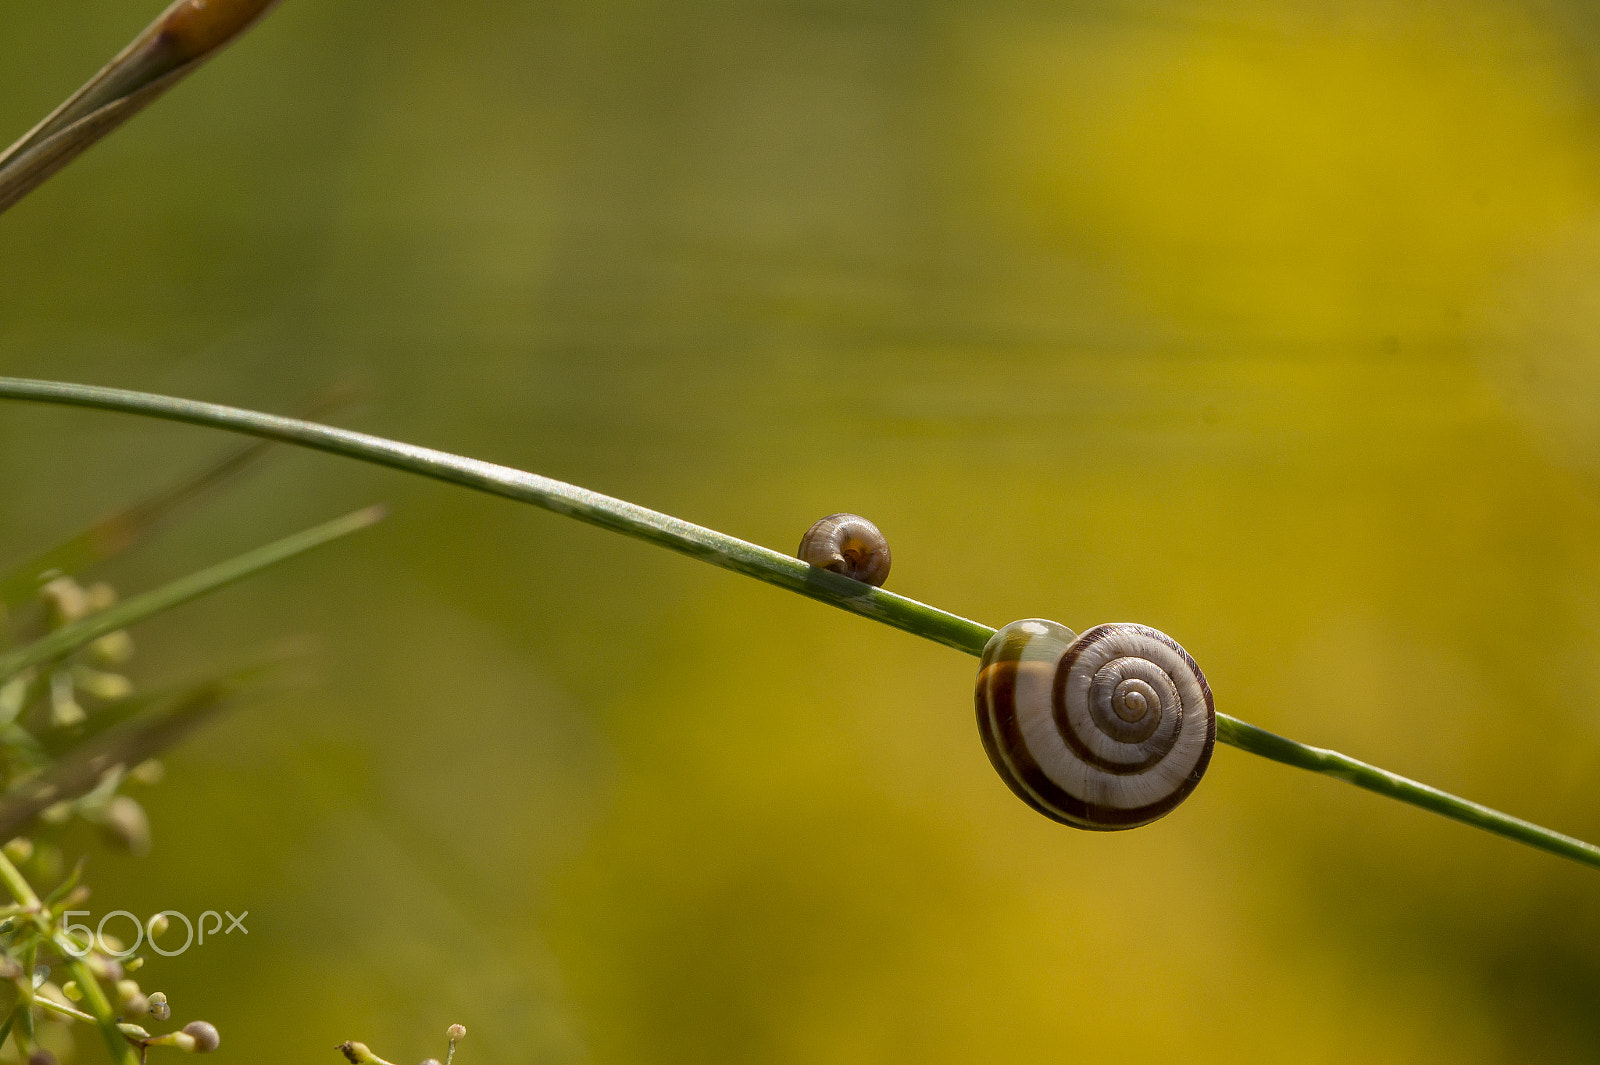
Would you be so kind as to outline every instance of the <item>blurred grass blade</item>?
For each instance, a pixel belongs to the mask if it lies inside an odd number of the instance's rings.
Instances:
[[[40,575],[54,571],[73,576],[117,554],[150,535],[177,510],[208,495],[237,478],[275,446],[272,440],[255,440],[235,450],[213,464],[130,505],[100,517],[76,535],[0,575],[0,607],[14,609],[28,602],[39,590]],[[355,390],[345,387],[332,390],[309,408],[309,416],[317,416],[350,402]]]
[[[42,573],[76,574],[120,552],[150,533],[170,512],[231,480],[270,448],[272,442],[260,441],[235,451],[198,474],[131,505],[101,516],[73,537],[12,568],[0,578],[0,606],[13,609],[29,601],[38,591]]]
[[[75,799],[93,790],[108,771],[118,766],[131,767],[179,743],[198,726],[233,702],[247,687],[247,678],[241,675],[203,682],[168,700],[164,706],[118,726],[77,747],[44,772],[20,784],[0,798],[0,839],[10,839],[28,826],[44,810],[54,804]]]
[[[262,14],[276,0],[177,0],[88,82],[0,156],[0,212],[8,208],[100,138],[128,119],[197,67]]]
[[[47,728],[35,739],[29,733],[29,746],[16,761],[38,768],[44,768],[69,756],[75,751],[101,737],[155,712],[159,708],[207,683],[228,682],[243,687],[247,681],[259,686],[269,678],[281,684],[290,680],[290,666],[304,659],[309,647],[302,641],[290,639],[251,660],[225,671],[217,671],[158,689],[138,692],[125,698],[96,707],[82,722],[69,728]]]
[[[278,440],[407,471],[528,503],[683,553],[700,560],[795,592],[979,657],[995,629],[909,598],[811,567],[793,557],[621,500],[536,474],[397,441],[275,415],[166,396],[73,383],[0,377],[0,397],[55,403],[162,418]],[[1262,757],[1321,774],[1599,869],[1600,847],[1503,813],[1339,753],[1293,741],[1218,712],[1217,740]],[[0,679],[6,674],[0,657]]]
[[[372,525],[383,517],[382,507],[370,507],[253,550],[149,592],[128,599],[112,607],[66,625],[32,643],[0,656],[0,681],[32,666],[51,661],[108,633],[121,629],[162,611],[221,588],[306,551]]]

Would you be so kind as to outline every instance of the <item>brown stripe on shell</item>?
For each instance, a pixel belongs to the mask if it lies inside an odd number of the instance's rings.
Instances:
[[[1214,704],[1210,687],[1192,658],[1171,637],[1144,626],[1099,626],[1074,639],[1058,660],[1022,660],[1029,639],[1007,627],[987,649],[976,687],[976,711],[981,739],[992,765],[1011,790],[1028,805],[1053,820],[1079,828],[1104,831],[1133,828],[1155,821],[1179,805],[1200,781],[1209,763],[1215,740]],[[1022,735],[1016,707],[1017,678],[1021,669],[1055,673],[1048,687],[1055,700],[1061,699],[1065,673],[1078,656],[1094,641],[1118,630],[1131,630],[1155,639],[1174,651],[1191,670],[1203,697],[1206,730],[1203,747],[1192,769],[1175,790],[1157,801],[1137,808],[1106,807],[1075,796],[1053,780],[1035,760]],[[1109,773],[1132,776],[1140,767],[1107,762],[1084,750],[1082,743],[1063,729],[1062,741],[1075,756],[1091,755],[1085,761]],[[1059,722],[1064,716],[1052,705],[1052,720]],[[1181,736],[1181,720],[1171,734]]]
[[[976,694],[976,708],[980,736],[989,760],[1003,781],[1018,798],[1043,815],[1056,821],[1081,827],[1088,827],[1059,814],[1042,802],[1020,783],[1018,776],[1004,752],[1008,748],[1014,749],[1016,743],[1007,737],[1015,736],[1015,678],[1020,664],[1014,660],[1002,660],[984,668],[979,675]],[[1009,714],[1011,728],[1008,732],[998,719]]]
[[[1182,654],[1182,648],[1157,630],[1143,626],[1102,624],[1084,632],[1070,645],[1056,668],[1052,686],[1053,716],[1059,733],[1069,748],[1084,762],[1114,775],[1131,775],[1140,773],[1159,763],[1176,745],[1182,731],[1184,710],[1181,699],[1175,709],[1175,720],[1168,743],[1152,745],[1150,755],[1138,762],[1117,762],[1103,758],[1087,746],[1070,720],[1066,706],[1065,686],[1078,660],[1098,641],[1118,632],[1130,630],[1155,639]]]
[[[1107,831],[1139,827],[1159,819],[1178,805],[1194,789],[1209,759],[1209,748],[1178,791],[1157,802],[1139,808],[1117,808],[1091,803],[1065,790],[1047,775],[1033,758],[1021,734],[1012,697],[1019,662],[999,662],[988,668],[979,682],[1003,697],[985,708],[981,691],[979,697],[980,729],[990,760],[1010,789],[1034,809],[1059,822],[1087,830]]]

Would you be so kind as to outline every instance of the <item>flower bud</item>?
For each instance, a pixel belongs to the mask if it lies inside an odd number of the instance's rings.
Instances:
[[[88,610],[95,612],[109,608],[117,602],[117,595],[114,588],[107,582],[98,582],[84,590],[84,602]]]
[[[87,719],[87,714],[76,701],[71,686],[53,686],[52,691],[50,720],[52,725],[63,728],[73,727],[82,723]]]
[[[89,669],[84,667],[74,667],[72,674],[76,686],[82,691],[104,702],[114,702],[126,698],[132,694],[133,686],[130,680],[121,674]]]
[[[116,665],[126,662],[133,654],[133,645],[131,637],[125,630],[116,630],[96,640],[90,645],[92,653],[97,660],[108,665]]]
[[[9,723],[17,718],[24,706],[35,671],[30,667],[0,686],[0,720]]]
[[[193,1040],[192,1050],[196,1053],[208,1053],[217,1049],[220,1043],[220,1037],[216,1028],[208,1022],[197,1020],[185,1025],[181,1032],[190,1036]]]
[[[164,764],[158,759],[152,758],[141,762],[132,768],[129,772],[130,777],[142,784],[153,786],[159,783],[163,779],[165,771]]]
[[[466,1036],[466,1031],[465,1027],[459,1024],[451,1024],[447,1030],[447,1035],[450,1040],[454,1041],[462,1039]]]
[[[74,621],[88,613],[90,609],[88,598],[80,585],[70,577],[60,576],[48,582],[39,589],[40,596],[50,601],[53,606],[58,624]]]
[[[125,795],[117,795],[108,802],[102,814],[102,825],[110,836],[134,855],[141,857],[147,855],[151,848],[151,834],[149,820],[143,808],[137,800]]]
[[[103,980],[109,981],[115,984],[123,980],[123,971],[120,961],[116,958],[93,952],[86,958],[86,963],[94,975]]]
[[[148,996],[148,1010],[153,1017],[161,1022],[170,1019],[171,1011],[166,995],[162,992],[157,991]]]

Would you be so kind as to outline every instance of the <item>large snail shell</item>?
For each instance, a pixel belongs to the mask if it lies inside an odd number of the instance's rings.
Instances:
[[[858,515],[847,513],[837,513],[817,520],[804,535],[797,554],[802,561],[874,586],[881,586],[887,578],[891,562],[891,554],[886,538],[874,523]]]
[[[1133,624],[1103,624],[1075,637],[1072,631],[1052,621],[1030,618],[1003,627],[985,646],[976,689],[977,719],[985,748],[996,770],[1018,796],[1049,818],[1084,829],[1113,830],[1146,825],[1174,809],[1196,787],[1208,764],[1216,737],[1212,693],[1197,665],[1175,641],[1155,629]]]

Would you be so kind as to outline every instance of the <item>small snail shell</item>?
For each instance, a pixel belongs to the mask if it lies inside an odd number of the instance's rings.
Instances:
[[[823,518],[812,525],[803,538],[797,554],[802,561],[874,586],[881,586],[887,578],[891,562],[891,553],[886,539],[876,525],[863,517],[847,513],[838,513]]]
[[[1026,619],[1003,627],[986,644],[976,688],[977,723],[990,761],[1013,792],[1045,816],[1083,829],[1114,830],[1146,825],[1171,811],[1194,789],[1208,765],[1215,739],[1215,713],[1210,688],[1195,662],[1173,639],[1154,629],[1134,624],[1102,624],[1078,636],[1052,620]]]

